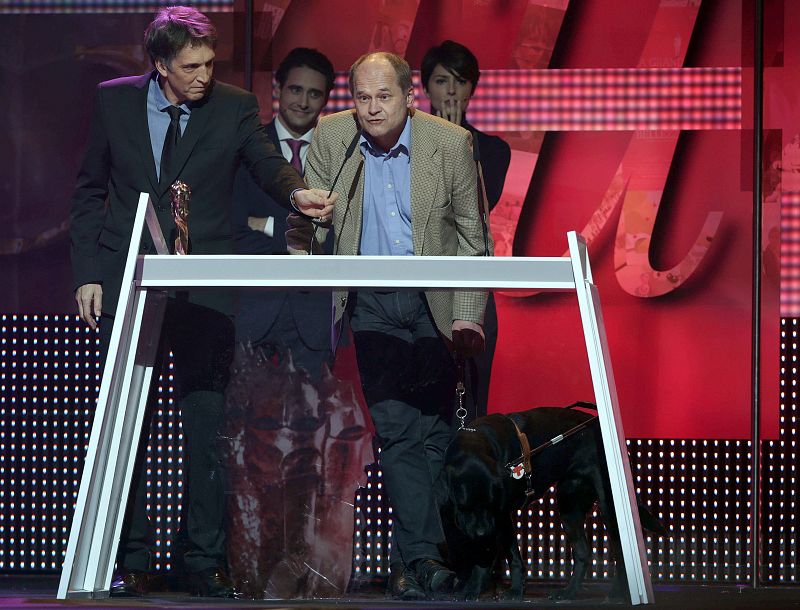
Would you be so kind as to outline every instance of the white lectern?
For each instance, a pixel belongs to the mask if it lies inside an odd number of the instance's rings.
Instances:
[[[653,594],[624,435],[598,293],[592,279],[585,242],[573,232],[567,234],[569,257],[362,257],[340,256],[169,256],[147,193],[141,193],[111,339],[60,582],[57,598],[102,598],[108,595],[153,367],[153,361],[164,312],[164,289],[208,287],[249,287],[341,289],[376,288],[390,289],[461,288],[520,289],[547,291],[576,291],[612,489],[632,605],[653,603]],[[142,232],[147,222],[159,255],[138,256]]]

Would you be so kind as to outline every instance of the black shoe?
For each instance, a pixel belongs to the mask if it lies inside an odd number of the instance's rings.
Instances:
[[[110,597],[143,597],[150,591],[151,579],[151,575],[147,573],[139,571],[120,569],[114,573],[109,591]]]
[[[237,598],[239,595],[229,577],[222,569],[213,567],[197,572],[193,572],[188,575],[188,579],[190,587],[190,593],[195,596],[225,598]]]
[[[429,594],[444,594],[451,593],[453,589],[455,578],[455,573],[446,567],[439,561],[432,559],[421,559],[414,562],[413,565],[417,581],[423,586],[425,592]]]
[[[422,600],[426,598],[425,592],[417,580],[413,570],[409,569],[403,564],[399,564],[391,567],[391,571],[389,581],[389,592],[393,598],[405,600],[409,601],[414,600]]]

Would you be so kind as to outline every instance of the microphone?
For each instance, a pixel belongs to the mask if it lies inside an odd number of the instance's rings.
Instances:
[[[474,131],[472,133],[473,155],[473,159],[476,165],[477,174],[478,178],[477,182],[478,194],[479,214],[482,224],[482,229],[484,245],[484,256],[489,256],[488,223],[487,197],[485,189],[484,179],[482,169],[479,142]]]
[[[358,128],[354,136],[345,153],[345,156],[341,165],[335,177],[330,190],[328,197],[332,195],[334,188],[345,165],[354,152],[358,144],[361,134],[361,130],[362,129]]]
[[[359,127],[345,152],[345,156],[330,188],[328,195],[329,198],[333,193],[335,187],[346,163],[353,154],[358,144],[361,134],[361,130]],[[309,254],[313,255],[313,244],[315,240],[318,223],[316,218],[312,222],[314,228],[310,239],[309,248]]]
[[[481,161],[480,149],[479,146],[479,142],[477,138],[473,132],[472,142],[473,146],[473,159],[476,163]]]

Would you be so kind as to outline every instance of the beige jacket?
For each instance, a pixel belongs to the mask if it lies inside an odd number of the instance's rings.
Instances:
[[[411,195],[412,233],[414,256],[481,256],[484,251],[483,234],[479,213],[476,166],[472,156],[470,133],[461,127],[421,111],[412,111],[411,128]],[[359,146],[345,164],[335,187],[338,196],[331,223],[334,235],[328,235],[328,229],[317,228],[316,238],[321,242],[333,238],[333,254],[356,255],[359,251],[361,230],[365,164],[362,152]],[[322,118],[316,127],[306,162],[305,177],[309,187],[328,190],[344,160],[346,151],[357,131],[358,125],[355,110],[348,110]],[[444,336],[450,338],[453,320],[463,320],[482,324],[487,295],[484,291],[425,290],[425,294],[437,327]],[[297,214],[289,217],[290,229],[287,233],[287,242],[291,253],[306,253],[311,239],[311,224]],[[339,323],[347,302],[347,292],[335,292],[334,297],[335,321]]]

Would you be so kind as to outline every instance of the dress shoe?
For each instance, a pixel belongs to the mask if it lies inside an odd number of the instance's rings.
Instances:
[[[111,597],[140,597],[144,596],[149,592],[151,576],[145,572],[121,569],[115,572],[113,576],[109,592]]]
[[[425,592],[417,580],[414,572],[403,564],[392,565],[389,581],[389,593],[396,599],[400,599],[409,601],[414,600],[422,600],[426,598]]]
[[[228,576],[222,569],[213,567],[197,572],[190,573],[188,578],[190,587],[190,591],[192,595],[206,597],[229,598],[235,598],[239,596],[232,582]]]
[[[455,573],[438,561],[433,559],[419,559],[413,563],[413,566],[417,581],[423,586],[424,590],[427,594],[444,594],[451,593],[453,589],[455,578]]]

